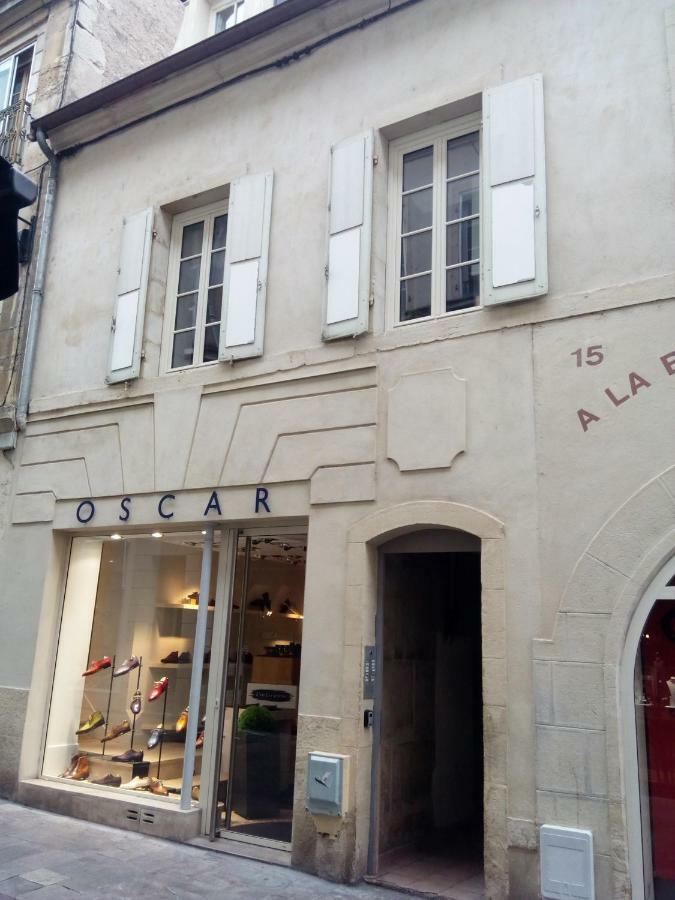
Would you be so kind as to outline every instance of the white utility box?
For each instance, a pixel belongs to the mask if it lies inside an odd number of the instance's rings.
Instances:
[[[542,825],[540,831],[540,856],[541,890],[542,897],[552,900],[595,900],[593,858],[593,839],[591,831],[577,828],[547,825]]]
[[[346,758],[341,755],[316,752],[310,752],[308,760],[306,802],[306,808],[315,815],[339,817],[344,813],[343,791],[346,780],[344,771]]]

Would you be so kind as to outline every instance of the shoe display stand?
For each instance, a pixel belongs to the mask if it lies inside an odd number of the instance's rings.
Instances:
[[[134,740],[136,728],[136,724],[138,713],[132,712],[133,716],[131,734],[130,749],[134,750]],[[139,656],[139,665],[137,668],[137,676],[136,693],[138,693],[140,689],[140,682],[143,665],[143,657]]]
[[[116,656],[113,654],[110,670],[110,674],[107,705],[104,726],[104,734],[102,742],[102,751],[101,755],[105,757],[105,747],[107,738],[109,723],[111,701],[114,675],[116,664]]]
[[[161,725],[161,736],[159,742],[159,746],[156,777],[160,780],[162,753],[165,735],[165,726],[167,701],[169,690],[169,686],[168,684],[163,693],[163,707]]]

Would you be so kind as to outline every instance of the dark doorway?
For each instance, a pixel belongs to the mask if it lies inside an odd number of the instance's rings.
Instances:
[[[382,653],[379,743],[379,788],[377,876],[381,882],[448,897],[469,892],[481,897],[483,864],[483,755],[480,552],[462,551],[446,552],[385,552],[382,557],[381,632]]]

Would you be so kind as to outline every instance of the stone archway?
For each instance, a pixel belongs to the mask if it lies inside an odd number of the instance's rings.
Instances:
[[[498,519],[472,507],[445,501],[422,501],[405,503],[376,512],[354,524],[348,532],[347,590],[345,616],[348,621],[358,621],[363,643],[375,643],[375,615],[377,604],[377,547],[402,534],[427,528],[448,528],[468,533],[481,539],[483,678],[484,759],[491,761],[484,769],[485,853],[485,873],[488,895],[492,897],[508,897],[507,837],[506,732],[506,649],[503,626],[505,601],[504,568],[504,527]],[[370,782],[371,747],[368,743],[358,761],[358,808],[356,822],[356,869],[364,873],[369,836]],[[345,667],[342,684],[350,685],[355,676]]]
[[[668,559],[675,553],[675,466],[646,483],[606,520],[579,559],[562,596],[554,625],[553,638],[533,641],[535,699],[537,826],[546,822],[590,828],[594,833],[596,896],[631,896],[631,873],[641,861],[641,848],[629,847],[629,830],[626,798],[625,731],[626,719],[622,701],[621,674],[626,654],[626,638],[641,599]],[[555,703],[556,696],[565,698],[564,704]]]

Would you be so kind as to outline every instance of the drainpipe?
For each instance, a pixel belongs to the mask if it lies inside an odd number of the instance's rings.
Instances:
[[[59,163],[56,155],[48,144],[43,130],[39,127],[35,133],[35,139],[49,162],[49,175],[46,186],[45,197],[33,288],[31,297],[23,361],[21,369],[20,384],[16,416],[17,430],[25,431],[28,410],[43,298],[48,247],[52,228]]]

